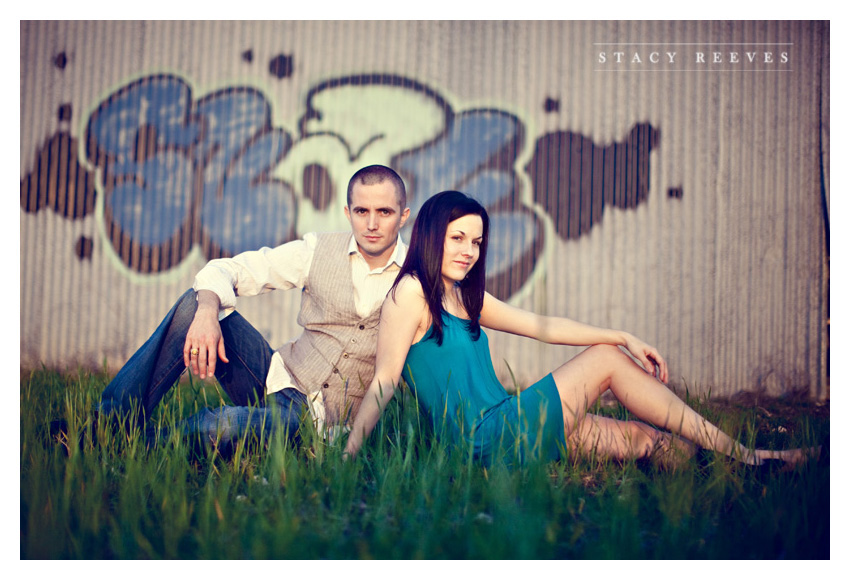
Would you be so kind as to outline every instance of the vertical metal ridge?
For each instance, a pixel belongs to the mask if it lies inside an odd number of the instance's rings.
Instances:
[[[141,255],[138,244],[122,245],[94,215],[72,219],[80,204],[79,169],[87,169],[85,133],[87,118],[112,92],[134,79],[169,73],[191,85],[194,99],[239,86],[256,88],[270,104],[273,126],[289,131],[297,142],[307,91],[322,81],[356,74],[379,73],[413,80],[441,95],[454,115],[485,108],[516,115],[525,139],[514,144],[520,203],[532,204],[547,233],[539,259],[549,265],[529,283],[520,267],[504,275],[512,287],[526,286],[514,301],[542,312],[622,328],[657,343],[670,362],[675,382],[721,394],[764,388],[771,392],[808,387],[814,396],[828,396],[828,266],[825,247],[829,216],[829,23],[815,22],[433,21],[397,22],[290,21],[21,22],[21,362],[55,365],[127,357],[134,343],[144,339],[201,263],[196,249],[191,267],[177,264],[192,234]],[[793,73],[719,72],[602,71],[597,62],[598,42],[663,43],[766,43],[792,41]],[[530,380],[546,374],[577,349],[550,347],[511,337],[493,337],[494,359],[508,358],[514,371]],[[287,297],[258,303],[283,305],[266,314],[245,302],[244,308],[269,329],[275,347],[296,332],[297,300]],[[537,191],[525,166],[542,138],[552,139],[546,152],[559,169],[545,168]],[[44,150],[59,131],[69,131],[84,165],[77,169],[68,143]],[[270,60],[279,55],[292,56],[292,75],[280,79],[270,74]],[[293,164],[285,177],[302,196],[304,169]],[[94,238],[90,257],[78,258],[73,247],[81,236]],[[37,212],[25,200],[27,186],[31,194],[49,196]],[[693,68],[691,45],[677,44],[685,68]],[[658,132],[658,141],[648,153],[647,128],[635,128],[644,123]],[[125,264],[143,258],[150,272],[135,272]],[[329,172],[335,193],[344,189],[344,176]],[[477,158],[489,155],[482,141],[468,145]],[[70,104],[71,122],[58,119],[59,106]],[[53,62],[60,51],[70,59],[63,70]],[[383,103],[390,119],[401,105]],[[334,160],[335,169],[358,160]],[[298,223],[299,235],[315,228]],[[629,152],[651,161],[644,167]],[[388,141],[382,151],[396,153]]]

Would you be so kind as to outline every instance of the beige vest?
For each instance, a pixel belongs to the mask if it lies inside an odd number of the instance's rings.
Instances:
[[[311,267],[303,291],[298,322],[304,330],[297,339],[284,345],[279,351],[288,370],[303,392],[311,393],[320,387],[323,391],[327,424],[345,423],[352,420],[374,375],[375,355],[380,307],[365,318],[361,318],[356,312],[348,251],[350,233],[319,234]]]

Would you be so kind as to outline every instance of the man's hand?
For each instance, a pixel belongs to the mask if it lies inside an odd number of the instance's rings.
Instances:
[[[211,291],[201,290],[198,294],[198,308],[192,323],[189,328],[183,350],[185,364],[191,371],[202,379],[214,376],[217,358],[226,363],[229,361],[226,356],[224,343],[218,318],[219,306],[219,297]]]

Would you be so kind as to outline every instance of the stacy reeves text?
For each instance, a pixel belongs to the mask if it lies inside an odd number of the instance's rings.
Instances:
[[[785,51],[778,52],[770,51],[729,51],[725,52],[717,51],[696,51],[689,53],[670,52],[666,51],[636,52],[617,51],[611,52],[602,51],[598,53],[597,63],[602,64],[610,63],[621,64],[675,64],[680,63],[707,64],[787,64],[790,60],[789,53]]]

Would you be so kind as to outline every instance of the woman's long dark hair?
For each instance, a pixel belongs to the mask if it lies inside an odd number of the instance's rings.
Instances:
[[[424,203],[415,220],[406,259],[391,289],[394,297],[395,288],[406,274],[415,276],[421,284],[433,320],[431,334],[441,346],[443,337],[443,303],[445,291],[441,273],[446,233],[449,223],[467,215],[479,215],[483,223],[483,234],[479,250],[479,259],[459,285],[463,305],[470,318],[468,328],[474,340],[480,337],[479,316],[483,305],[486,275],[485,266],[489,232],[489,217],[484,207],[471,197],[456,191],[444,191],[433,196]]]

